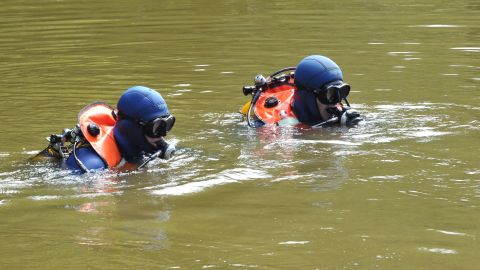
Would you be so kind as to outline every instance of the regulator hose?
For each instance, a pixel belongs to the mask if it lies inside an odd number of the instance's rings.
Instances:
[[[248,126],[253,127],[255,127],[256,126],[252,124],[251,119],[251,111],[252,109],[255,105],[258,100],[259,96],[260,96],[261,92],[260,90],[256,90],[258,91],[254,92],[251,103],[250,102],[249,108],[247,114],[247,122]]]
[[[75,140],[75,142],[73,148],[73,154],[75,161],[80,168],[81,168],[83,174],[89,172],[88,168],[84,165],[82,161],[77,157],[76,152],[77,146],[79,142],[79,140]]]
[[[275,72],[269,76],[272,77],[272,78],[277,75],[287,71],[292,71],[296,70],[296,67],[288,67],[284,68]]]

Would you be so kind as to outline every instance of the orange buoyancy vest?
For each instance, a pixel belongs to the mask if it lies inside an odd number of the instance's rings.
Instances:
[[[278,123],[284,119],[288,118],[292,118],[296,119],[296,117],[292,110],[292,107],[291,107],[296,87],[293,83],[293,78],[287,83],[281,84],[276,86],[270,87],[261,93],[254,107],[254,112],[257,118],[268,124],[274,124]]]
[[[96,102],[87,106],[80,111],[78,117],[80,128],[85,138],[97,153],[104,161],[107,165],[109,169],[127,169],[127,170],[135,168],[135,164],[126,163],[123,159],[114,137],[114,128],[116,121],[112,113],[114,108],[102,102]]]

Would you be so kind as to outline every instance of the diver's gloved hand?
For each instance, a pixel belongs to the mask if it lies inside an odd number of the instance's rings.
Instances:
[[[170,159],[174,154],[176,150],[175,146],[171,144],[170,144],[163,139],[156,143],[160,153],[161,154],[157,157],[167,160]]]
[[[349,110],[345,110],[345,111],[341,116],[339,119],[340,124],[343,126],[347,126],[349,127],[357,125],[357,124],[363,120],[363,119],[358,112],[351,109]]]
[[[167,143],[163,138],[156,143],[157,147],[158,150],[152,154],[147,157],[138,167],[138,169],[139,169],[143,168],[146,164],[153,160],[157,158],[165,159],[166,160],[170,159],[173,155],[175,153],[176,149],[174,145]]]
[[[175,146],[171,144],[167,144],[167,145],[163,150],[162,148],[162,153],[160,157],[161,158],[167,160],[174,156],[173,155],[176,151],[176,150]]]

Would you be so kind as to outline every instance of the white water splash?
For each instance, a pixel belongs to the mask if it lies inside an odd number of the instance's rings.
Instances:
[[[480,47],[456,47],[452,48],[449,48],[453,50],[458,50],[468,52],[480,52]]]
[[[199,181],[191,182],[184,184],[176,186],[167,187],[157,190],[152,191],[152,194],[157,195],[183,195],[187,194],[200,192],[206,189],[211,187],[244,181],[250,180],[270,178],[272,176],[264,171],[244,168],[236,168],[234,169],[226,170],[218,174],[213,176],[213,178]]]
[[[392,105],[387,104],[383,105],[378,105],[374,107],[381,110],[402,110],[407,109],[411,110],[424,109],[435,109],[431,107],[433,106],[422,105],[414,104],[410,104]]]
[[[310,241],[283,241],[285,242],[280,242],[277,244],[282,245],[302,245],[310,243]]]
[[[406,55],[417,54],[418,52],[402,51],[395,51],[393,52],[388,52],[389,55],[395,56],[402,55]]]
[[[448,235],[465,236],[467,236],[467,234],[465,233],[449,231],[444,230],[430,229],[425,229],[428,231],[433,231]]]
[[[431,248],[421,247],[417,250],[423,251],[435,253],[444,254],[457,254],[458,252],[456,250],[443,248]]]
[[[274,148],[279,145],[297,145],[316,144],[320,144],[339,145],[356,146],[361,145],[361,143],[351,142],[352,141],[334,140],[309,140],[291,139],[287,139],[282,141],[276,142],[274,142],[265,146],[264,145],[264,149],[270,149]]]
[[[410,135],[414,137],[429,137],[440,136],[444,135],[451,134],[451,132],[443,132],[431,130],[421,130],[423,131],[412,132]]]
[[[387,180],[396,180],[400,179],[404,177],[403,175],[386,175],[382,176],[374,176],[370,177],[370,179],[374,179]]]
[[[55,200],[61,198],[61,196],[55,195],[43,195],[41,196],[31,196],[29,197],[31,200],[38,201]]]
[[[192,85],[188,83],[184,83],[182,84],[177,84],[173,86],[175,87],[188,87]]]
[[[414,27],[431,28],[454,28],[465,27],[462,25],[458,25],[440,24],[432,24],[428,25],[412,25],[408,27]]]

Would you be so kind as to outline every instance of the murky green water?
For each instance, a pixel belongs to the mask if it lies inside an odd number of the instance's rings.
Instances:
[[[23,1],[3,1],[0,5],[0,189],[0,269],[435,269],[478,269],[480,245],[480,105],[480,4],[476,1],[281,1]],[[133,85],[146,85],[161,91],[178,121],[170,137],[181,150],[170,162],[156,161],[145,170],[124,174],[102,173],[77,177],[47,164],[25,161],[46,145],[45,136],[75,125],[77,112],[95,99],[114,104],[124,90]],[[296,65],[306,54],[325,54],[341,65],[346,79],[354,88],[349,101],[368,118],[365,124],[355,129],[300,130],[290,129],[249,129],[236,112],[246,100],[240,89],[258,73],[268,74],[282,67]]]

